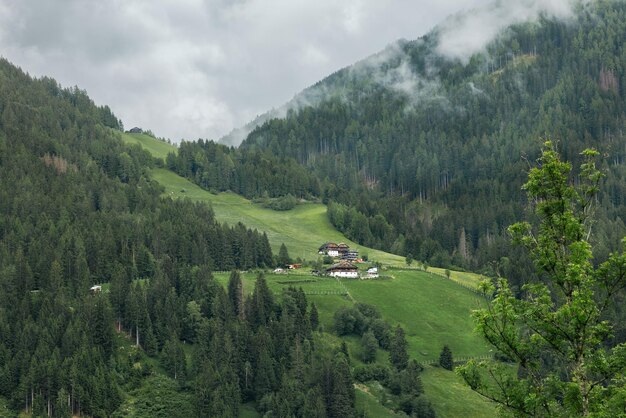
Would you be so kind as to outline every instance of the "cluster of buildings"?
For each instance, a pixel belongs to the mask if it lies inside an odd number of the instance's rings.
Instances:
[[[345,243],[341,243],[325,242],[319,249],[317,253],[334,258],[336,262],[322,272],[315,270],[311,273],[315,275],[324,274],[332,277],[351,278],[360,278],[365,279],[378,277],[378,267],[373,267],[369,268],[366,273],[359,274],[359,271],[354,262],[363,262],[363,260],[359,259],[358,250],[352,249]],[[290,264],[283,267],[276,268],[273,273],[285,273],[289,270],[302,268],[302,264]]]
[[[348,245],[344,243],[337,244],[332,242],[327,242],[320,247],[318,251],[319,255],[327,255],[331,257],[338,258],[342,260],[351,261],[356,261],[358,258],[358,250],[354,249],[350,249]]]
[[[343,243],[338,244],[331,242],[326,242],[318,250],[319,255],[326,255],[334,258],[338,258],[341,260],[326,269],[326,274],[333,277],[354,278],[359,278],[358,268],[352,262],[359,260],[358,255],[358,250],[350,248],[347,244]],[[378,270],[375,266],[367,270],[367,274],[362,278],[373,278],[378,277]]]

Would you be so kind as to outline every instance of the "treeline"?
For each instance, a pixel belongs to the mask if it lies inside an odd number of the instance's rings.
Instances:
[[[318,179],[292,158],[277,157],[268,152],[253,151],[242,149],[237,149],[201,139],[194,142],[183,142],[179,145],[177,153],[169,153],[166,159],[167,167],[182,176],[186,177],[205,189],[217,192],[229,190],[251,199],[260,197],[274,198],[291,195],[297,198],[308,198],[320,196],[320,188]]]
[[[541,138],[548,137],[556,141],[564,157],[577,165],[583,148],[594,146],[607,156],[603,169],[610,173],[601,193],[597,236],[626,234],[623,223],[625,191],[624,105],[626,101],[626,59],[622,41],[626,36],[626,5],[620,1],[591,2],[577,8],[575,22],[568,23],[545,18],[537,24],[522,24],[510,27],[505,34],[489,45],[487,54],[477,54],[466,63],[441,57],[437,52],[438,32],[415,41],[398,43],[374,59],[337,72],[310,90],[324,92],[326,98],[317,105],[289,112],[285,118],[271,120],[253,131],[240,148],[268,152],[280,158],[293,158],[316,174],[321,183],[323,200],[344,204],[371,221],[379,214],[393,227],[393,238],[387,228],[352,230],[331,213],[331,220],[353,239],[417,258],[435,265],[474,269],[484,268],[495,274],[490,262],[507,263],[506,226],[523,217],[523,196],[521,188],[530,162],[537,158]],[[619,239],[601,240],[600,258],[605,257]]]

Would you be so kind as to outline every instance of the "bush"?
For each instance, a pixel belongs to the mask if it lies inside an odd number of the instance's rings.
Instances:
[[[390,374],[390,369],[386,366],[379,364],[373,364],[369,365],[358,366],[354,368],[353,375],[354,379],[362,383],[369,381],[380,381],[384,386],[388,382]]]
[[[334,313],[334,323],[335,329],[338,335],[350,335],[348,334],[362,335],[366,328],[366,319],[360,311],[354,308],[342,307]]]
[[[293,209],[298,203],[298,201],[296,197],[290,194],[275,198],[261,198],[253,200],[256,203],[260,203],[263,207],[271,209],[277,211],[284,211]]]

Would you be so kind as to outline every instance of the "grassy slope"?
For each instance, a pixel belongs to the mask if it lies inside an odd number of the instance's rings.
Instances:
[[[216,194],[212,194],[189,181],[166,169],[153,169],[152,177],[165,187],[167,195],[174,198],[184,197],[196,201],[206,202],[211,204],[219,221],[235,224],[242,221],[246,226],[266,232],[273,249],[277,253],[281,243],[285,243],[293,258],[299,257],[311,260],[316,259],[319,246],[327,241],[344,242],[351,246],[360,250],[361,254],[367,253],[370,259],[388,264],[401,265],[405,263],[403,257],[372,249],[368,249],[348,240],[332,226],[327,218],[325,205],[312,203],[299,205],[291,211],[279,212],[261,207],[238,195],[229,192]],[[142,134],[123,134],[122,138],[127,142],[141,145],[156,157],[164,159],[168,152],[175,152],[176,147]]]
[[[176,147],[166,142],[158,140],[154,138],[144,134],[137,134],[123,133],[122,138],[125,142],[133,144],[139,144],[153,155],[154,157],[163,159],[164,160],[169,152],[176,152]]]
[[[395,278],[386,280],[342,280],[357,302],[376,304],[386,320],[393,324],[400,324],[406,329],[410,356],[420,361],[437,360],[443,344],[449,344],[455,358],[486,355],[490,350],[479,337],[470,331],[474,326],[468,313],[482,302],[476,294],[459,286],[454,282],[433,274],[413,270],[407,271],[398,270],[390,272]],[[431,401],[439,417],[488,417],[496,415],[494,407],[473,392],[453,373],[437,367],[427,366],[422,378],[426,394]],[[334,279],[312,277],[299,272],[287,274],[265,274],[268,284],[275,293],[280,294],[280,290],[290,284],[303,289],[306,294],[318,291],[340,291],[343,287]],[[325,330],[332,330],[333,313],[342,306],[350,307],[354,303],[345,296],[333,295],[307,295],[308,300],[316,303],[320,316],[320,322]],[[394,415],[387,409],[383,407],[375,397],[364,391],[362,385],[357,388],[358,405],[373,417]],[[353,363],[360,364],[360,338],[350,336],[345,338]],[[248,272],[243,275],[245,289],[249,294],[253,289],[257,273]],[[216,280],[225,284],[228,279],[229,273],[215,273]],[[379,349],[376,362],[387,363],[387,353]],[[329,339],[336,339],[334,335],[324,334]]]
[[[216,194],[212,194],[187,180],[166,169],[156,169],[151,173],[155,179],[166,188],[166,195],[175,198],[188,198],[192,200],[206,202],[211,204],[218,220],[229,224],[244,223],[247,227],[254,228],[267,233],[273,251],[277,253],[281,243],[285,243],[291,256],[311,260],[316,260],[318,256],[317,251],[320,245],[328,241],[343,242],[359,250],[361,254],[367,253],[370,260],[375,260],[387,264],[400,265],[404,264],[404,258],[399,256],[363,247],[347,239],[332,226],[326,215],[326,205],[310,203],[302,204],[291,210],[281,212],[264,208],[238,195],[228,192]]]
[[[495,405],[489,402],[472,391],[462,380],[456,373],[437,367],[427,366],[421,376],[422,381],[428,398],[432,403],[438,417],[452,417],[475,418],[493,417],[497,416]]]
[[[471,310],[480,307],[481,298],[471,291],[461,288],[453,282],[432,274],[414,271],[393,271],[393,280],[345,280],[344,283],[353,297],[359,302],[364,302],[377,306],[385,318],[393,324],[400,324],[406,331],[411,356],[420,361],[436,360],[444,344],[448,344],[456,357],[478,356],[489,354],[488,348],[481,339],[470,331],[475,327],[470,316]]]
[[[487,354],[487,349],[480,339],[469,332],[473,326],[468,312],[477,306],[479,298],[475,294],[456,285],[452,281],[416,270],[398,270],[389,272],[395,279],[370,281],[347,280],[343,282],[356,300],[376,305],[387,320],[394,324],[399,323],[406,329],[412,357],[422,361],[436,359],[443,344],[448,343],[456,357]],[[218,220],[232,224],[242,221],[246,226],[266,232],[275,252],[283,241],[293,257],[316,259],[318,246],[325,241],[345,242],[368,254],[369,259],[399,267],[405,264],[404,257],[358,246],[334,229],[326,217],[326,207],[320,204],[303,204],[290,211],[278,212],[263,208],[238,195],[231,193],[212,194],[167,169],[155,169],[152,173],[154,179],[165,187],[165,194],[173,198],[187,198],[212,204]],[[461,384],[455,374],[428,366],[423,378],[425,389],[440,417],[447,417],[465,415],[469,417],[494,416],[494,408]],[[305,292],[328,291],[341,291],[341,286],[335,280],[305,276],[300,273],[285,275],[266,275],[269,285],[277,293],[292,280],[294,286],[303,288]],[[343,295],[307,295],[308,299],[316,303],[320,314],[320,321],[325,329],[331,329],[333,313],[341,306],[349,306],[353,303]],[[125,141],[142,145],[156,157],[163,158],[176,147],[144,135],[123,135]],[[375,416],[391,416],[387,409],[378,404],[373,395],[357,390],[358,403]],[[467,286],[475,286],[480,276],[469,273],[451,272],[451,279]],[[243,278],[246,291],[251,292],[256,275],[248,272]],[[216,274],[217,279],[225,284],[228,279],[228,274]],[[435,274],[444,275],[444,269],[430,268]],[[304,279],[315,279],[315,282],[300,282]],[[350,346],[358,350],[357,344],[353,341]]]
[[[356,301],[371,304],[377,306],[384,318],[393,325],[400,324],[406,331],[411,356],[422,362],[437,360],[443,344],[448,344],[456,358],[489,355],[489,349],[482,339],[470,331],[475,327],[469,313],[481,305],[482,299],[473,292],[460,287],[454,282],[433,274],[413,270],[409,271],[397,270],[392,272],[394,279],[376,280],[360,280],[346,279],[341,281]],[[289,286],[300,287],[318,307],[322,323],[326,329],[332,326],[332,315],[340,306],[349,306],[353,303],[345,296],[332,294],[328,295],[314,294],[322,292],[343,292],[343,287],[334,278],[309,276],[302,273],[292,274],[265,274],[269,286],[276,294],[280,294],[281,288]],[[243,273],[244,290],[249,294],[253,290],[256,272]],[[226,285],[229,273],[215,273],[216,280]]]

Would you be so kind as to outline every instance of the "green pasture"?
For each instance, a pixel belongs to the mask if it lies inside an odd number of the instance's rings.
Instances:
[[[481,338],[473,333],[474,323],[471,317],[471,311],[479,307],[484,301],[479,295],[458,285],[454,282],[433,274],[413,270],[393,271],[394,279],[382,280],[342,280],[356,302],[363,302],[377,306],[384,318],[393,325],[400,324],[406,331],[411,356],[421,362],[437,359],[444,344],[448,344],[455,356],[460,357],[488,355],[489,350]]]
[[[274,211],[253,203],[239,195],[229,192],[213,194],[171,171],[164,169],[153,169],[152,174],[153,178],[165,187],[165,195],[174,198],[188,198],[194,201],[208,202],[212,207],[218,220],[232,225],[241,222],[248,227],[266,232],[273,250],[276,254],[282,242],[286,245],[292,258],[300,258],[308,260],[315,260],[319,257],[318,250],[321,245],[328,241],[343,242],[359,250],[360,255],[367,254],[370,260],[393,265],[401,266],[405,263],[403,257],[361,246],[347,239],[333,227],[326,215],[326,205],[314,203],[301,204],[288,211]]]
[[[459,283],[464,286],[474,288],[478,288],[478,284],[486,278],[482,275],[470,272],[450,271],[450,279]],[[429,267],[428,271],[444,276],[446,269],[442,268],[434,267]]]
[[[124,142],[131,144],[136,144],[140,145],[153,155],[154,157],[163,159],[164,160],[169,152],[176,152],[176,147],[168,143],[144,134],[121,133]]]
[[[438,417],[452,417],[477,418],[494,417],[498,415],[494,404],[488,401],[470,389],[455,372],[446,370],[439,367],[427,366],[421,376],[423,385],[428,398],[432,403]]]
[[[371,392],[370,388],[365,385],[357,384],[355,389],[357,412],[363,412],[364,416],[370,418],[393,418],[407,415],[399,415],[382,405],[380,403],[379,399],[373,394]]]
[[[406,331],[411,356],[421,362],[436,360],[444,344],[448,344],[456,358],[489,355],[489,349],[480,337],[473,333],[474,324],[470,312],[485,303],[482,297],[450,280],[434,274],[413,270],[392,270],[393,279],[368,280],[342,279],[342,282],[356,301],[375,305],[387,321],[394,326],[399,323]],[[342,292],[343,288],[336,279],[322,276],[318,277],[300,273],[292,274],[270,274],[265,275],[269,287],[278,295],[282,288],[290,286],[303,289],[308,299],[316,303],[322,323],[327,330],[332,326],[334,312],[341,306],[349,306],[353,303],[345,296],[331,293]],[[249,272],[242,275],[246,293],[252,292],[257,273]],[[216,280],[225,285],[228,281],[229,273],[215,273]]]
[[[297,274],[285,274],[263,273],[269,287],[275,294],[279,295],[282,289],[291,286],[297,288],[302,288],[305,293],[311,294],[344,292],[342,286],[338,283],[336,279],[325,276],[317,276]],[[253,271],[241,274],[244,287],[244,292],[248,294],[252,293],[257,278],[259,273]],[[225,287],[230,276],[230,272],[219,272],[214,274],[215,279]]]
[[[326,206],[321,204],[304,203],[289,211],[276,211],[265,208],[231,192],[212,194],[186,179],[167,169],[159,168],[152,170],[152,177],[165,188],[165,195],[174,198],[186,198],[211,204],[219,221],[234,224],[241,222],[248,227],[266,232],[273,250],[277,253],[281,244],[285,243],[292,258],[314,260],[318,257],[317,250],[326,241],[343,242],[359,250],[361,255],[367,254],[370,259],[383,263],[401,266],[405,263],[403,257],[360,246],[348,240],[332,226],[326,215]],[[143,134],[132,134],[124,133],[121,138],[128,143],[139,144],[156,157],[164,159],[169,152],[175,152],[177,147]]]

